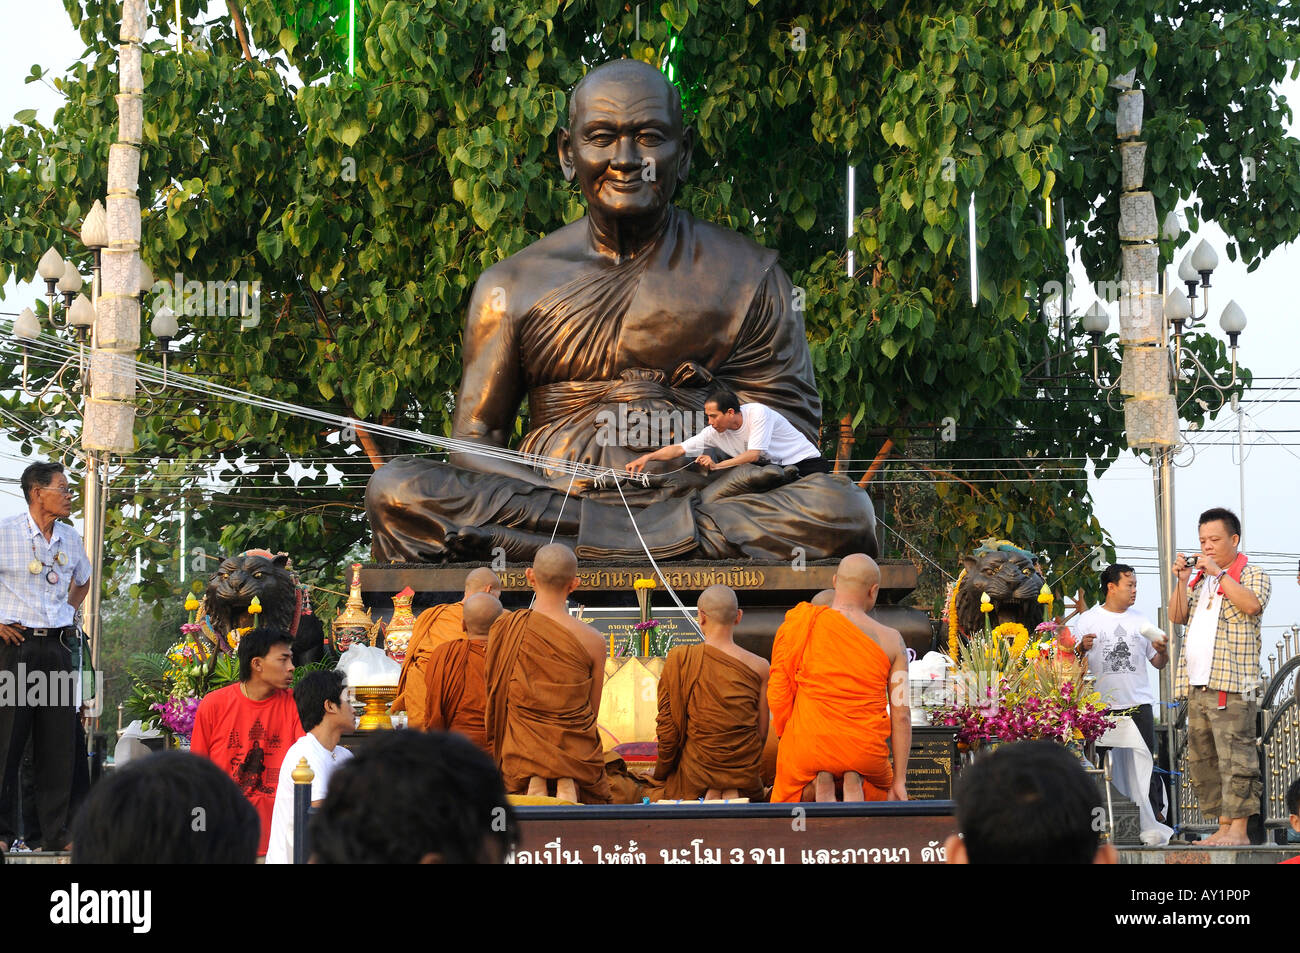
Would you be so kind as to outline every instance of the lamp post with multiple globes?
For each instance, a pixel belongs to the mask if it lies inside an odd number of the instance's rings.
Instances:
[[[89,298],[81,291],[86,284],[77,265],[50,247],[38,262],[37,276],[45,282],[50,328],[55,335],[70,334],[76,347],[38,388],[33,382],[31,350],[36,350],[35,362],[52,365],[61,351],[38,347],[43,332],[41,320],[30,307],[24,308],[14,321],[13,334],[22,354],[21,391],[45,414],[45,404],[55,398],[75,399],[84,425],[87,403],[93,392],[88,353],[93,352],[101,273],[101,251],[108,243],[103,205],[97,199],[85,220],[81,234],[83,244],[93,254]],[[100,645],[100,609],[109,453],[92,449],[79,452],[85,463],[83,512],[85,545],[93,569],[83,618],[92,649],[93,666],[97,671]],[[180,333],[175,314],[165,304],[156,310],[150,323],[163,373],[163,382],[154,388],[137,379],[136,386],[150,398],[161,393],[165,386],[171,343]],[[153,283],[153,275],[142,260],[139,264],[137,286],[141,307]]]

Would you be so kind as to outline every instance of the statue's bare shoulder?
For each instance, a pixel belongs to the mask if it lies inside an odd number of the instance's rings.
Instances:
[[[567,271],[590,257],[587,239],[587,227],[585,218],[550,233],[484,270],[475,285],[474,298],[468,313],[468,321],[471,327],[481,313],[480,303],[492,303],[494,296],[500,295],[500,305],[508,316],[518,318],[527,312],[541,295],[552,289]]]

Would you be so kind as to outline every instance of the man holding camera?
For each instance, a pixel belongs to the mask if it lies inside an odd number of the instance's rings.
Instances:
[[[1208,846],[1248,846],[1247,821],[1259,808],[1261,780],[1256,749],[1256,690],[1259,683],[1260,633],[1261,616],[1272,592],[1268,575],[1238,552],[1241,528],[1237,515],[1222,507],[1202,512],[1199,521],[1200,556],[1177,556],[1175,566],[1180,588],[1170,600],[1170,621],[1186,625],[1176,676],[1176,695],[1188,700],[1188,771],[1203,815],[1218,816],[1219,829],[1200,844]]]

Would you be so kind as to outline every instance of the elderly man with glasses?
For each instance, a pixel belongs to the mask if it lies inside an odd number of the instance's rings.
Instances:
[[[89,591],[91,566],[78,533],[65,520],[70,514],[70,488],[61,463],[36,463],[26,467],[20,480],[28,510],[0,519],[0,771],[0,851],[7,850],[14,840],[13,813],[20,761],[29,735],[33,740],[37,810],[46,849],[60,850],[67,847],[72,785],[78,735],[74,702],[77,671],[70,648],[81,637],[74,623],[75,613]]]

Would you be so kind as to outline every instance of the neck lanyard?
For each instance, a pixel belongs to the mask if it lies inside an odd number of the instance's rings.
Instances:
[[[45,579],[49,585],[57,585],[61,577],[54,567],[55,562],[61,566],[66,565],[68,558],[61,548],[56,550],[52,557],[52,561],[48,563],[39,558],[34,539],[29,539],[31,546],[33,558],[28,565],[29,572],[34,575],[38,575],[42,569],[46,569]],[[56,544],[61,542],[51,530],[51,543]]]

